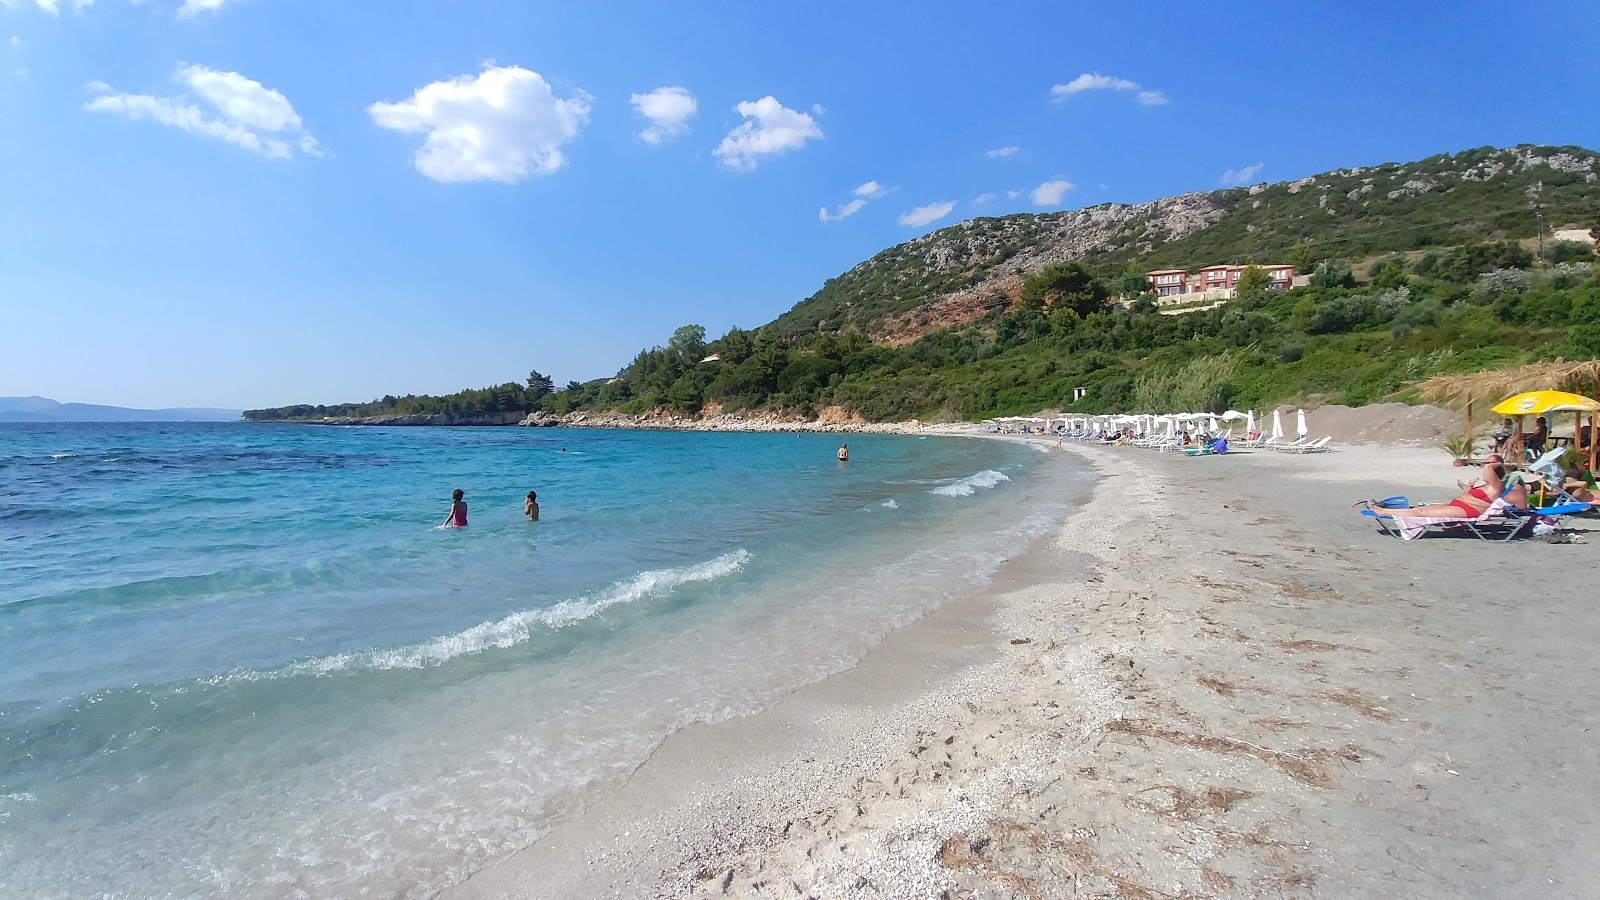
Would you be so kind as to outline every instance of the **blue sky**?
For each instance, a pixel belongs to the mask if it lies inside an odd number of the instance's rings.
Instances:
[[[1518,3],[1515,11],[1449,3],[1230,4],[924,3],[730,3],[226,0],[0,0],[0,392],[135,406],[256,406],[368,399],[386,393],[441,392],[523,378],[534,366],[563,383],[609,375],[682,324],[759,326],[881,248],[973,216],[1131,201],[1481,146],[1526,143],[1600,145],[1600,6],[1590,0]]]

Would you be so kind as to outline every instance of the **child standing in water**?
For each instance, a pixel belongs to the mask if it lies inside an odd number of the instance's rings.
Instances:
[[[524,510],[525,514],[530,521],[537,521],[539,518],[539,507],[536,501],[536,491],[529,491],[525,496]]]
[[[468,523],[467,514],[467,504],[463,501],[464,493],[460,488],[452,491],[452,501],[450,511],[445,521],[439,527],[467,527]]]

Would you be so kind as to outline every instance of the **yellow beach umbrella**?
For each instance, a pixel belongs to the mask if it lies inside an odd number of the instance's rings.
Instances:
[[[1492,409],[1498,415],[1517,417],[1516,447],[1522,447],[1522,422],[1525,415],[1542,415],[1559,412],[1572,412],[1574,416],[1573,438],[1576,446],[1581,445],[1582,413],[1587,412],[1591,414],[1591,423],[1594,423],[1594,414],[1600,410],[1600,401],[1572,393],[1554,390],[1542,390],[1519,394],[1504,400]],[[1600,441],[1591,440],[1589,446],[1589,465],[1592,472],[1596,463],[1596,454],[1600,449]]]
[[[1519,394],[1505,400],[1492,408],[1493,412],[1502,416],[1521,415],[1539,415],[1556,412],[1591,412],[1600,411],[1600,401],[1579,395],[1555,390],[1542,390]]]

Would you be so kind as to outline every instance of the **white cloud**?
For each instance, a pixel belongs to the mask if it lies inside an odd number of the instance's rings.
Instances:
[[[985,192],[976,197],[972,200],[973,205],[981,206],[993,201],[997,198],[997,194],[990,192]]]
[[[177,11],[177,17],[181,19],[191,18],[201,13],[219,10],[229,2],[237,2],[237,0],[185,0]]]
[[[1029,194],[1030,201],[1037,206],[1052,206],[1059,205],[1067,192],[1073,189],[1074,185],[1066,180],[1054,179],[1043,183],[1034,188]]]
[[[954,209],[955,204],[952,200],[947,202],[936,202],[915,208],[901,215],[898,219],[899,224],[914,227],[924,226],[945,217]]]
[[[1021,148],[1017,146],[1006,146],[985,151],[983,156],[987,158],[1003,158],[1012,156],[1019,152]]]
[[[53,16],[59,16],[60,0],[34,0],[34,4],[41,10]],[[69,0],[69,5],[75,10],[80,10],[93,4],[93,0]],[[25,0],[0,0],[0,5],[10,8],[27,1]]]
[[[1059,83],[1052,87],[1050,93],[1052,101],[1058,103],[1064,102],[1072,96],[1083,92],[1105,90],[1116,92],[1135,92],[1135,101],[1142,105],[1151,106],[1166,105],[1170,100],[1159,90],[1147,89],[1138,83],[1127,79],[1094,72],[1080,74],[1069,82]]]
[[[648,144],[657,145],[686,131],[688,127],[688,121],[697,111],[697,99],[685,88],[677,86],[658,87],[646,94],[631,94],[630,102],[637,112],[652,123],[638,134]]]
[[[819,209],[819,219],[823,222],[838,221],[853,215],[861,210],[871,200],[882,196],[887,193],[887,189],[874,180],[859,185],[852,191],[853,199],[837,207],[831,213],[826,206]]]
[[[409,99],[396,103],[377,102],[367,109],[378,127],[426,136],[413,161],[418,172],[439,182],[495,181],[513,183],[558,171],[567,162],[561,147],[574,139],[589,117],[589,96],[581,92],[569,99],[558,99],[540,74],[521,67],[486,65],[480,74],[431,83],[417,89]]]
[[[824,135],[810,115],[784,107],[771,95],[758,100],[741,102],[734,109],[747,120],[730,131],[713,151],[726,167],[744,171],[754,170],[759,156],[779,154],[802,147],[809,139],[821,139]]]
[[[307,131],[286,96],[240,74],[213,70],[202,65],[179,66],[172,79],[190,92],[177,97],[116,93],[102,81],[89,82],[88,90],[99,95],[83,105],[87,111],[116,114],[132,119],[148,119],[192,133],[221,140],[269,157],[284,158],[292,156],[296,147],[305,154],[322,155],[313,136]]]
[[[1254,164],[1244,166],[1238,169],[1227,169],[1222,175],[1219,182],[1224,186],[1241,186],[1251,183],[1255,177],[1264,167],[1264,162],[1258,162]]]
[[[20,51],[22,48],[22,39],[18,36],[12,36],[9,41],[9,46],[15,51]]]
[[[817,116],[825,115],[826,109],[821,103],[814,103],[812,107],[812,113]]]
[[[1018,190],[1007,190],[1007,198],[1013,200],[1018,198],[1022,195],[1022,191]]]
[[[825,206],[819,210],[819,219],[823,222],[838,221],[853,215],[866,205],[866,200],[859,197],[836,208],[831,214]]]

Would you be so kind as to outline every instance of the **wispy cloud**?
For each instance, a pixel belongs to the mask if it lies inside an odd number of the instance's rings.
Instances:
[[[1054,179],[1043,183],[1035,187],[1029,194],[1030,201],[1036,206],[1058,206],[1067,192],[1073,189],[1074,184],[1062,179]]]
[[[1134,92],[1136,103],[1147,106],[1166,105],[1169,101],[1163,92],[1153,89],[1148,89],[1137,82],[1127,79],[1094,72],[1081,74],[1067,82],[1055,84],[1050,90],[1051,102],[1062,103],[1077,94],[1093,91]]]
[[[823,222],[838,221],[852,216],[866,205],[867,201],[859,197],[839,206],[831,214],[826,206],[819,209],[819,219]]]
[[[1228,169],[1220,176],[1220,184],[1224,186],[1241,186],[1251,183],[1255,177],[1264,167],[1264,162],[1259,162],[1244,166],[1237,169]]]
[[[58,16],[62,4],[61,0],[34,0],[34,5],[49,15]],[[67,0],[68,5],[75,10],[80,10],[93,4],[94,0]],[[26,0],[0,0],[0,6],[11,7],[26,3]]]
[[[1021,148],[1017,146],[1005,146],[985,151],[983,155],[986,158],[1004,158],[1012,156],[1019,152]]]
[[[981,206],[989,203],[996,199],[997,195],[991,192],[986,192],[979,195],[972,200],[972,204],[976,206]]]
[[[678,86],[667,86],[657,88],[645,94],[631,94],[630,103],[638,113],[652,123],[638,134],[647,144],[658,145],[686,131],[688,127],[688,121],[697,111],[697,100],[686,88]]]
[[[179,96],[115,93],[104,82],[91,82],[87,89],[99,95],[83,105],[86,111],[118,115],[135,120],[146,119],[199,135],[221,140],[268,157],[288,158],[297,150],[308,155],[322,155],[320,149],[284,95],[238,73],[213,70],[201,65],[180,66],[172,79],[189,91]]]
[[[899,224],[912,227],[919,227],[929,224],[945,217],[955,208],[955,201],[933,202],[920,207],[914,208],[902,214],[898,219]]]
[[[811,115],[784,107],[771,95],[759,100],[740,102],[734,110],[747,121],[729,131],[713,152],[727,168],[744,171],[754,170],[761,156],[780,154],[803,147],[807,141],[824,137]]]
[[[239,2],[239,0],[185,0],[177,11],[177,17],[181,19],[191,18],[202,13],[218,11],[231,2]]]
[[[414,158],[414,166],[422,175],[439,182],[519,182],[533,175],[556,173],[567,161],[561,147],[573,140],[588,120],[590,96],[580,91],[573,98],[558,98],[541,74],[521,67],[486,65],[480,74],[430,83],[417,89],[410,98],[395,103],[377,102],[367,110],[378,127],[425,137]]]
[[[871,200],[882,196],[887,193],[887,189],[876,181],[872,180],[859,185],[852,191],[853,199],[835,208],[831,213],[827,207],[822,207],[819,211],[819,220],[823,222],[838,221],[849,217],[862,209]]]

